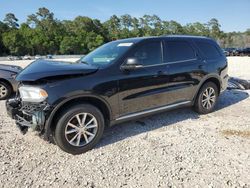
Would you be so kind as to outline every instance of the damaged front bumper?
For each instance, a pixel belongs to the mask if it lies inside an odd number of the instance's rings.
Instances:
[[[46,119],[51,109],[49,104],[45,102],[39,103],[33,103],[23,102],[19,99],[14,98],[16,99],[10,99],[6,101],[6,106],[7,112],[10,117],[16,121],[17,126],[23,134],[27,133],[27,132],[30,127],[33,131],[34,130],[38,131],[42,133],[44,129]]]

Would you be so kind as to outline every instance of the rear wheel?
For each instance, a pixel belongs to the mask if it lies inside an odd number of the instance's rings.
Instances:
[[[54,136],[56,144],[63,150],[69,153],[74,154],[80,154],[85,152],[93,148],[98,142],[102,136],[104,128],[104,119],[102,114],[99,109],[91,105],[87,104],[83,104],[74,106],[66,110],[60,115],[59,120],[56,127]]]
[[[12,88],[11,87],[8,83],[1,81],[0,82],[0,100],[4,100],[9,98],[12,92]]]
[[[204,84],[200,90],[196,99],[194,106],[195,111],[201,114],[205,114],[209,113],[213,111],[215,106],[217,102],[218,96],[218,87],[212,82],[208,82]]]

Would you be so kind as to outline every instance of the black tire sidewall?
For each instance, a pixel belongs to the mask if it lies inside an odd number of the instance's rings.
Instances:
[[[195,111],[201,114],[207,114],[213,111],[214,111],[214,109],[218,99],[218,87],[212,82],[208,82],[204,84],[201,88],[196,99],[195,104]],[[202,102],[202,96],[204,92],[208,87],[209,89],[209,87],[213,88],[215,91],[216,99],[215,97],[215,102],[210,109],[207,109],[203,107]]]
[[[0,80],[0,84],[6,87],[7,89],[7,95],[5,97],[1,98],[0,99],[1,100],[5,100],[9,98],[12,92],[12,88],[11,87],[8,83],[1,81]]]
[[[92,149],[99,141],[101,138],[103,134],[104,128],[104,119],[102,114],[99,109],[91,105],[87,104],[80,104],[82,105],[77,105],[65,110],[65,112],[60,115],[58,122],[56,126],[54,137],[56,143],[62,150],[66,152],[74,155],[81,154],[87,151]],[[96,119],[98,124],[98,129],[95,137],[90,143],[86,145],[81,147],[77,147],[72,145],[66,140],[65,135],[65,129],[68,122],[73,116],[79,113],[82,113],[85,112],[92,114]]]

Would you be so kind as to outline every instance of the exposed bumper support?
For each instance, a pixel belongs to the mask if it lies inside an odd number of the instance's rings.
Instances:
[[[49,108],[50,107],[46,104],[37,104],[35,105],[39,107],[33,108],[32,104],[22,104],[19,100],[15,99],[10,99],[6,101],[6,107],[8,115],[13,119],[15,119],[16,123],[17,126],[22,133],[22,134],[26,134],[29,128],[32,128],[33,130],[42,131],[44,127],[45,121],[45,117],[46,113]]]

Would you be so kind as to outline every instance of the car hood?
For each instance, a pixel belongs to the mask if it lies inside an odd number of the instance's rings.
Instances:
[[[0,70],[11,72],[16,73],[20,72],[22,69],[22,68],[18,66],[10,65],[0,64]]]
[[[57,77],[64,78],[68,76],[83,75],[90,74],[95,72],[99,69],[97,67],[81,63],[77,63],[58,61],[38,60],[36,61],[35,61],[18,74],[16,78],[17,81],[36,81],[42,79],[56,78]]]

